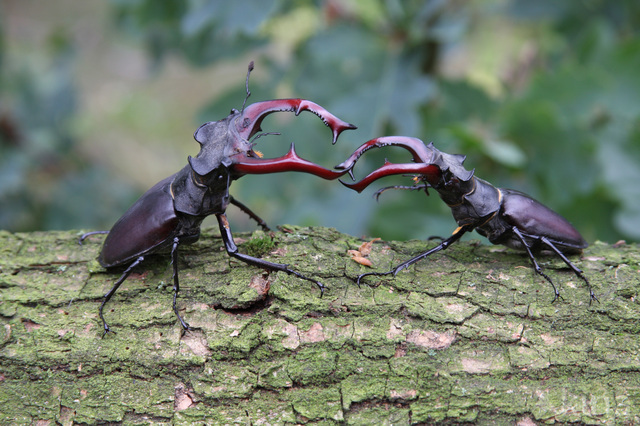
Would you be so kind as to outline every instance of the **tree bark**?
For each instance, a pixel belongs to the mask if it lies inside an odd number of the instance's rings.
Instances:
[[[435,244],[422,241],[376,242],[369,257],[374,269],[357,264],[346,252],[358,248],[363,241],[328,228],[287,227],[283,232],[236,235],[240,251],[254,253],[321,281],[327,286],[322,298],[316,285],[281,272],[273,273],[249,266],[227,256],[219,236],[209,229],[197,243],[180,248],[180,313],[195,330],[183,334],[172,308],[172,271],[168,256],[149,257],[122,286],[105,308],[105,317],[114,332],[105,336],[97,313],[102,299],[122,271],[106,271],[95,261],[104,236],[92,236],[80,247],[77,231],[16,234],[0,231],[0,422],[61,424],[115,422],[139,423],[280,424],[286,423],[391,424],[486,422],[530,424],[540,422],[628,423],[640,422],[640,308],[638,304],[640,256],[637,245],[596,243],[572,260],[585,271],[600,302],[590,304],[586,286],[556,257],[539,257],[541,265],[559,288],[562,298],[554,303],[552,287],[533,271],[526,256],[502,247],[463,241],[399,273],[397,277],[370,277],[359,288],[352,279],[366,271],[384,271]]]

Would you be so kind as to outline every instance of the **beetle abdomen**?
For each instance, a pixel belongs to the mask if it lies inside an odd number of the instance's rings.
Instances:
[[[98,260],[103,267],[110,267],[122,265],[141,255],[148,254],[159,249],[165,244],[170,244],[172,237],[176,234],[178,226],[178,218],[173,206],[173,200],[170,193],[170,187],[175,175],[159,182],[140,197],[114,225],[106,238]]]
[[[527,195],[518,191],[506,189],[500,189],[503,195],[502,210],[502,218],[509,224],[518,228],[524,233],[537,236],[546,237],[559,247],[565,253],[576,253],[589,245],[580,234],[564,217]]]

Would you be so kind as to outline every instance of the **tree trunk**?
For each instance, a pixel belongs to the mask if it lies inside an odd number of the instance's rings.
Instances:
[[[104,337],[97,309],[121,271],[106,271],[95,261],[104,236],[91,237],[80,247],[77,232],[16,233],[0,232],[0,423],[63,424],[113,422],[141,423],[280,424],[286,423],[403,424],[443,422],[514,423],[554,422],[629,423],[640,422],[640,308],[638,304],[640,256],[637,245],[595,243],[580,257],[571,257],[590,280],[599,301],[590,305],[586,286],[556,257],[539,257],[541,265],[559,288],[562,298],[554,303],[552,287],[532,270],[527,256],[501,247],[462,241],[395,276],[370,277],[358,288],[352,278],[371,270],[383,271],[435,244],[422,241],[376,242],[369,257],[374,269],[357,264],[346,252],[358,248],[363,241],[331,229],[291,227],[275,234],[256,233],[236,235],[240,251],[289,265],[293,269],[322,281],[327,287],[322,298],[316,285],[281,272],[275,273],[248,266],[227,256],[219,236],[208,230],[195,245],[181,247],[178,309],[194,330],[184,334],[172,310],[172,269],[166,256],[149,257],[124,283],[103,311],[113,331]]]

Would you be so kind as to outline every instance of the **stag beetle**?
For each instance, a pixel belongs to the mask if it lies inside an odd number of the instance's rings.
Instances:
[[[193,243],[199,238],[201,224],[205,217],[212,215],[217,217],[222,239],[228,254],[250,265],[285,272],[315,283],[323,292],[324,288],[322,283],[293,270],[285,264],[274,263],[240,253],[234,241],[225,212],[228,204],[233,204],[252,218],[263,228],[268,230],[267,224],[248,208],[229,194],[230,183],[246,174],[260,174],[293,171],[310,173],[325,179],[335,179],[346,173],[329,170],[303,159],[296,154],[293,143],[287,154],[279,158],[261,159],[261,154],[253,149],[256,139],[265,133],[259,133],[264,118],[274,112],[287,111],[294,112],[296,116],[303,111],[309,111],[317,115],[332,131],[334,145],[341,132],[357,127],[341,120],[316,103],[302,99],[283,99],[264,101],[245,106],[250,93],[248,84],[253,65],[251,61],[246,78],[246,97],[241,111],[233,109],[229,116],[219,121],[205,123],[195,131],[194,138],[200,145],[200,151],[195,158],[189,156],[187,165],[177,173],[159,182],[138,199],[114,225],[110,231],[98,231],[85,234],[79,239],[81,243],[89,234],[108,233],[98,260],[101,265],[107,269],[127,267],[104,298],[98,312],[104,327],[104,335],[111,331],[103,316],[103,308],[134,268],[143,262],[146,256],[161,251],[170,251],[173,268],[173,309],[184,330],[191,329],[177,311],[176,300],[179,290],[178,267],[178,249],[180,245]]]
[[[397,273],[422,259],[447,248],[466,233],[475,230],[491,242],[526,251],[536,272],[547,280],[554,289],[554,302],[560,295],[551,278],[543,272],[534,255],[543,250],[554,252],[589,288],[590,302],[597,299],[582,271],[569,260],[565,255],[579,253],[589,245],[574,227],[563,217],[524,193],[510,189],[496,188],[488,182],[474,176],[474,170],[468,171],[463,166],[465,155],[453,155],[438,151],[431,142],[426,146],[420,139],[400,136],[374,138],[357,148],[349,158],[335,168],[348,172],[353,179],[352,169],[360,156],[369,149],[387,146],[400,146],[411,152],[415,163],[391,163],[385,159],[385,164],[358,182],[350,183],[341,182],[346,186],[360,192],[377,179],[394,174],[415,174],[416,185],[410,186],[392,186],[383,188],[375,193],[376,198],[386,189],[400,189],[423,190],[428,195],[428,188],[433,188],[450,208],[458,226],[452,235],[433,248],[400,264],[390,271],[365,273],[357,276],[358,285],[362,278],[369,275],[382,276]]]

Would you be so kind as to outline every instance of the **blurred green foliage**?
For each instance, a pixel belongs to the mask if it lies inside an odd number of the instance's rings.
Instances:
[[[89,227],[110,217],[113,209],[120,209],[130,201],[134,190],[101,167],[91,165],[78,149],[73,120],[77,109],[77,95],[73,80],[74,48],[63,33],[55,32],[47,39],[49,55],[9,55],[1,47],[0,76],[0,228],[19,231]]]
[[[588,240],[640,240],[640,37],[640,3],[631,0],[566,2],[547,0],[489,0],[470,2],[435,0],[297,0],[250,0],[233,2],[218,0],[111,0],[110,7],[115,25],[146,49],[156,69],[163,67],[168,58],[179,58],[197,68],[227,61],[256,60],[256,69],[251,79],[252,101],[281,97],[310,98],[360,129],[343,135],[336,146],[331,146],[328,131],[315,117],[269,118],[264,131],[286,130],[282,136],[261,137],[258,148],[270,156],[282,155],[293,140],[302,156],[331,168],[366,140],[376,136],[402,134],[433,142],[441,151],[467,154],[467,167],[495,185],[523,190],[570,219]],[[126,208],[95,207],[97,202],[114,204],[129,197],[126,187],[96,165],[87,168],[74,154],[72,136],[66,126],[73,113],[73,92],[68,65],[73,59],[72,49],[66,45],[52,61],[48,91],[37,91],[44,79],[1,63],[3,96],[11,85],[12,102],[0,104],[1,116],[16,128],[20,138],[12,141],[11,132],[3,130],[0,148],[0,228],[18,229],[91,226],[102,222],[101,216],[116,210],[114,221]],[[308,176],[287,174],[261,177],[246,176],[232,186],[232,193],[272,223],[333,226],[345,232],[401,239],[447,234],[456,227],[448,210],[437,197],[406,191],[386,192],[377,204],[370,196],[375,187],[359,195],[339,185]],[[239,69],[236,84],[201,110],[200,122],[222,118],[244,101],[244,69]],[[355,170],[360,177],[384,161],[408,161],[407,152],[390,148],[368,153]],[[33,181],[43,169],[43,162],[57,170],[44,180],[62,182],[54,195]],[[14,217],[35,210],[46,211],[46,220],[37,216],[23,223]],[[407,177],[394,177],[379,184],[410,183]],[[64,105],[53,114],[46,105]]]

